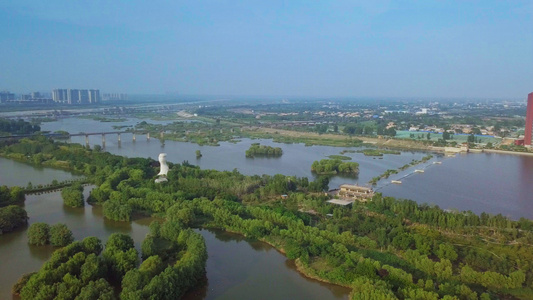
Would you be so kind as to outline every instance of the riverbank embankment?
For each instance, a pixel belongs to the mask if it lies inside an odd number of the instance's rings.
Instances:
[[[488,153],[505,154],[518,155],[529,156],[533,156],[533,152],[527,152],[509,151],[502,150],[488,149],[483,149],[483,153]]]

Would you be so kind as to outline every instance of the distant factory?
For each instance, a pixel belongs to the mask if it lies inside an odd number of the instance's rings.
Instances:
[[[524,134],[524,138],[519,138],[514,141],[515,146],[516,145],[521,145],[530,147],[532,146],[533,128],[533,93],[529,93],[528,96],[527,102],[526,117]]]

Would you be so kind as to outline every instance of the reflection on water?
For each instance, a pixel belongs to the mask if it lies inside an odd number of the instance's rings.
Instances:
[[[60,191],[38,195],[27,195],[25,205],[29,218],[29,224],[40,222],[51,224],[64,223],[71,229],[76,240],[80,240],[88,236],[95,236],[99,238],[105,243],[109,235],[114,232],[121,232],[130,234],[136,243],[136,247],[140,250],[140,245],[148,231],[146,224],[137,222],[116,224],[105,224],[101,212],[101,207],[95,207],[86,204],[84,208],[72,208],[64,206],[60,193]],[[27,244],[27,226],[7,234],[0,235],[0,258],[2,263],[0,270],[0,299],[11,299],[11,287],[23,274],[39,270],[44,262],[49,259],[55,248],[51,246],[31,246]],[[92,187],[85,187],[83,196],[87,197]]]
[[[54,179],[61,181],[80,177],[64,171],[55,169],[38,167],[8,159],[0,157],[0,185],[15,186],[27,186],[28,182],[31,182],[33,186],[41,184],[49,184]]]
[[[408,169],[381,181],[377,186],[385,195],[400,198],[412,199],[420,203],[432,203],[446,209],[471,210],[479,214],[484,211],[494,214],[501,213],[514,219],[522,217],[533,219],[533,156],[493,154],[460,154],[453,158],[438,157],[443,165],[430,165],[433,160],[426,164]],[[270,140],[254,140],[244,139],[236,144],[222,142],[219,147],[197,145],[190,143],[167,141],[163,149],[158,141],[148,142],[139,136],[136,143],[132,142],[131,134],[123,134],[120,149],[114,137],[109,137],[105,149],[112,153],[133,157],[150,157],[156,159],[160,152],[166,151],[168,161],[179,162],[186,160],[203,168],[229,171],[236,169],[245,175],[280,174],[307,177],[311,180],[316,177],[309,171],[313,161],[323,159],[330,155],[338,154],[346,147],[306,146],[302,144],[284,144],[274,143]],[[360,173],[354,178],[335,176],[330,179],[330,188],[335,188],[344,183],[357,183],[363,185],[388,169],[397,169],[403,165],[422,158],[427,153],[403,151],[401,155],[385,155],[381,158],[367,157],[360,153],[344,153],[360,165]],[[43,124],[45,130],[68,130],[72,132],[84,131],[81,128],[92,128],[96,131],[107,131],[114,123],[106,123],[90,120],[83,120],[71,118]],[[278,158],[245,158],[245,152],[254,142],[283,148],[283,155]],[[402,185],[389,185],[390,181],[412,173],[415,168],[425,169],[425,173],[415,174],[402,178]],[[98,136],[90,136],[90,145],[100,144],[102,139]],[[115,124],[132,125],[142,120],[129,118],[128,122]],[[73,137],[72,142],[85,144],[85,137]],[[203,155],[201,159],[196,159],[195,150],[201,150]]]
[[[48,245],[42,246],[28,245],[30,255],[35,258],[41,261],[45,261],[49,259],[56,248],[52,246]]]
[[[533,219],[533,156],[528,156],[482,153],[478,154],[462,154],[450,159],[443,160],[442,165],[432,165],[425,169],[425,173],[415,174],[402,180],[402,185],[389,185],[381,190],[384,195],[415,200],[420,203],[430,203],[446,209],[470,210],[478,214],[485,212],[493,214],[500,214],[515,219],[522,217]]]
[[[268,244],[247,239],[240,235],[217,230],[196,230],[205,238],[209,256],[206,267],[208,280],[207,285],[198,288],[188,293],[184,298],[189,300],[194,299],[347,299],[350,289],[324,283],[307,278],[297,272],[293,263]]]
[[[523,216],[533,220],[533,157],[493,154],[466,154],[451,158],[438,158],[442,165],[427,164],[406,170],[383,181],[381,192],[388,196],[411,199],[419,202],[434,203],[443,208],[454,208],[477,212],[501,213],[516,219]],[[247,240],[241,236],[224,232],[200,230],[207,243],[209,258],[207,264],[207,284],[189,293],[186,299],[326,299],[347,297],[349,289],[317,282],[306,278],[295,271],[293,263],[267,244]],[[345,148],[319,146],[307,147],[300,144],[281,145],[268,140],[244,140],[236,144],[223,143],[218,147],[204,146],[188,143],[166,141],[164,148],[169,161],[178,162],[186,160],[205,169],[230,170],[236,169],[247,175],[264,174],[282,174],[315,178],[310,169],[312,162],[340,152]],[[59,191],[38,195],[28,195],[25,206],[30,218],[29,222],[64,223],[73,231],[74,237],[78,240],[88,236],[96,236],[105,241],[112,232],[130,233],[138,249],[148,231],[148,226],[152,218],[142,218],[129,223],[109,221],[103,218],[101,206],[86,205],[83,209],[64,207]],[[53,247],[28,247],[26,233],[27,227],[0,236],[0,298],[9,300],[11,286],[22,274],[38,270],[52,253]],[[400,155],[385,155],[383,160],[367,157],[360,153],[345,153],[360,164],[360,174],[354,178],[334,176],[330,183],[331,189],[345,182],[364,184],[388,169],[396,169],[414,159],[418,160],[427,154],[422,152],[404,152]],[[0,158],[0,170],[13,170],[10,174],[0,172],[0,184],[17,185],[48,183],[53,179],[64,180],[72,178],[70,174],[62,171],[46,169],[36,169],[31,166]],[[139,139],[134,143],[123,134],[120,149],[114,140],[109,140],[105,148],[112,153],[134,157],[151,157],[156,159],[162,150],[160,142]],[[264,158],[246,159],[245,152],[253,142],[284,148],[284,155],[279,158]],[[415,168],[424,168],[425,172],[411,175],[402,179],[402,185],[384,185],[392,180],[413,172]],[[101,143],[100,137],[92,136],[90,140],[91,145]],[[98,122],[86,120],[82,122],[84,128]],[[72,138],[72,142],[85,143],[84,137]],[[203,157],[197,161],[195,150],[201,150]],[[87,187],[84,192],[86,197],[91,187]]]
[[[217,231],[198,230],[205,238],[208,250],[207,275],[205,284],[187,294],[187,299],[259,299],[267,297],[278,299],[346,299],[350,290],[308,279],[299,274],[285,257],[267,244],[255,241],[249,241],[240,235]],[[118,232],[129,234],[134,240],[136,248],[140,251],[141,244],[149,230],[148,226],[155,219],[149,218],[142,218],[129,222],[115,222],[103,218],[101,206],[86,205],[82,208],[64,207],[60,191],[38,195],[27,195],[25,206],[30,218],[28,223],[45,222],[49,224],[64,223],[71,229],[76,240],[80,240],[88,236],[96,236],[105,242],[111,233]],[[0,270],[0,299],[11,299],[11,287],[23,274],[39,270],[45,261],[50,258],[55,248],[51,246],[31,246],[27,244],[27,226],[0,236],[0,257],[2,264]],[[84,188],[85,198],[94,186]]]

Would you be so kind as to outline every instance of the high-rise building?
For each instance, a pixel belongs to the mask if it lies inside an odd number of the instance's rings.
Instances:
[[[15,96],[14,94],[7,91],[0,91],[0,103],[4,103],[8,101],[11,101],[15,100]]]
[[[99,90],[96,90],[92,89],[90,90],[89,91],[89,102],[92,104],[101,102],[100,101],[100,95]]]
[[[79,98],[78,103],[81,104],[85,104],[89,103],[89,91],[85,89],[81,89],[83,90],[79,90]]]
[[[92,104],[100,102],[100,94],[99,90],[91,89],[92,90],[84,89],[54,89],[52,92],[52,97],[54,102],[64,102],[70,104],[86,104],[90,103]]]
[[[524,145],[532,146],[532,142],[533,121],[533,92],[528,94],[527,106],[526,119],[525,128]]]
[[[67,103],[70,104],[75,104],[79,103],[80,98],[78,97],[80,96],[79,91],[78,89],[68,89],[67,94]]]
[[[54,89],[52,92],[52,98],[54,102],[66,102],[68,99],[67,93],[67,89]]]

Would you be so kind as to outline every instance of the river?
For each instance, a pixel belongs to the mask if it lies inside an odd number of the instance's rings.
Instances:
[[[79,177],[63,171],[49,168],[37,167],[32,165],[20,163],[12,160],[0,157],[0,185],[15,186],[21,186],[25,187],[30,181],[34,187],[41,184],[50,184],[54,178],[60,182],[65,180],[78,178]]]
[[[376,188],[383,195],[412,199],[420,203],[436,204],[445,209],[471,210],[476,213],[487,212],[495,214],[500,213],[514,219],[522,217],[533,219],[533,156],[483,154],[460,154],[455,157],[436,156],[428,162],[408,169],[380,182]],[[189,293],[186,299],[210,299],[261,298],[304,298],[309,299],[346,298],[350,290],[307,279],[295,271],[292,263],[274,249],[266,244],[245,240],[241,236],[215,231],[200,230],[207,243],[209,258],[207,264],[207,286]],[[267,140],[254,140],[244,139],[237,143],[221,142],[219,147],[198,145],[190,143],[167,141],[163,147],[157,139],[147,141],[145,137],[137,136],[137,141],[133,142],[130,134],[123,134],[121,143],[117,142],[116,135],[106,136],[105,150],[115,154],[133,157],[150,157],[156,159],[161,152],[166,152],[168,161],[179,162],[186,160],[203,168],[222,170],[238,170],[246,175],[263,174],[281,174],[313,178],[310,168],[313,161],[337,154],[345,148],[321,146],[306,147],[302,144],[280,144]],[[138,248],[148,231],[149,217],[129,223],[107,221],[103,218],[100,207],[71,208],[63,207],[59,191],[45,194],[28,196],[25,205],[31,222],[66,223],[73,232],[76,239],[81,239],[87,236],[96,236],[105,241],[112,232],[128,233],[133,237]],[[0,274],[0,298],[9,298],[11,285],[24,273],[38,270],[52,253],[53,247],[35,247],[27,245],[26,228],[0,236],[0,256],[2,263]],[[330,182],[330,189],[344,183],[356,183],[363,184],[388,169],[396,169],[414,159],[420,159],[428,153],[405,151],[398,155],[386,155],[381,159],[357,153],[344,153],[360,164],[360,175],[353,177],[333,177]],[[55,179],[59,181],[73,178],[72,174],[62,171],[36,167],[0,158],[0,185],[26,185],[29,180],[35,185],[48,183]],[[133,125],[140,121],[135,119],[117,123],[107,123],[84,119],[62,119],[58,121],[43,124],[43,130],[64,130],[75,133],[82,131],[113,131],[112,125]],[[246,158],[244,152],[254,142],[283,148],[284,154],[279,158]],[[90,146],[101,144],[101,136],[90,136]],[[70,142],[85,143],[85,137],[73,137]],[[195,155],[195,150],[200,150],[204,156],[198,160]],[[400,185],[390,184],[390,180],[402,180]],[[425,173],[414,173],[414,169],[423,169]]]
[[[296,271],[291,261],[267,244],[261,242],[245,240],[242,236],[216,231],[198,230],[205,238],[209,256],[207,263],[207,285],[188,294],[186,299],[225,299],[248,298],[259,299],[269,296],[276,298],[309,299],[346,299],[351,289],[349,289],[308,279]],[[64,223],[71,229],[76,240],[80,240],[88,236],[97,236],[104,244],[110,234],[117,232],[128,234],[134,239],[136,248],[140,251],[140,246],[149,230],[148,226],[153,219],[144,218],[129,222],[115,222],[103,218],[101,206],[86,205],[82,208],[70,208],[64,206],[59,191],[27,196],[24,206],[29,216],[29,225],[38,222],[45,222],[49,224]],[[23,274],[39,270],[44,262],[49,259],[55,248],[48,246],[31,246],[27,244],[27,226],[0,236],[0,299],[10,299],[12,286]],[[33,178],[43,172],[48,172],[48,180],[56,179],[61,180],[75,178],[68,173],[58,170],[35,168],[19,162],[10,161],[10,171],[24,178]],[[86,198],[93,187],[86,187],[83,192]],[[274,283],[277,289],[271,288]]]
[[[349,148],[322,146],[314,146],[308,147],[302,144],[282,144],[262,139],[257,140],[243,139],[238,143],[221,142],[219,146],[200,146],[189,142],[165,141],[164,146],[156,139],[147,140],[145,136],[137,135],[135,143],[132,139],[132,134],[121,134],[121,140],[120,144],[116,135],[106,135],[105,150],[118,155],[130,157],[150,157],[157,160],[161,152],[167,153],[167,161],[178,163],[187,161],[204,169],[213,169],[225,171],[231,171],[235,169],[246,175],[270,175],[281,174],[302,177],[313,179],[315,175],[310,171],[313,160],[327,159],[329,155],[339,155],[342,150]],[[401,155],[386,155],[382,158],[364,156],[362,153],[345,153],[344,155],[352,158],[352,160],[360,164],[360,172],[358,176],[350,176],[346,177],[338,176],[332,177],[330,187],[336,187],[343,183],[356,183],[364,185],[371,179],[389,169],[396,169],[414,159],[418,160],[428,154],[423,152],[402,152]],[[113,131],[112,125],[131,125],[142,121],[137,119],[128,119],[128,121],[115,123],[94,121],[89,119],[78,119],[70,118],[42,124],[42,130],[54,131],[61,130],[77,133],[91,128],[91,132],[98,132]],[[253,142],[283,148],[283,155],[278,158],[245,158],[245,152]],[[102,145],[102,139],[100,135],[89,136],[89,146]],[[84,135],[70,138],[71,142],[86,144]],[[196,158],[195,150],[200,150],[203,156],[199,159]],[[351,148],[358,150],[363,148]]]
[[[380,181],[375,189],[387,196],[410,199],[422,203],[438,205],[444,209],[470,210],[479,214],[483,212],[494,214],[500,213],[513,219],[526,218],[533,219],[533,156],[480,153],[469,153],[450,158],[435,154],[435,158],[424,164],[413,167]],[[309,168],[313,161],[323,159],[330,155],[340,154],[344,147],[313,146],[307,147],[302,144],[285,144],[275,143],[270,140],[255,140],[243,139],[237,143],[220,142],[220,146],[201,146],[191,143],[167,141],[163,147],[157,138],[147,141],[145,136],[137,136],[137,141],[133,143],[131,134],[123,134],[119,144],[116,135],[107,135],[105,149],[109,152],[130,157],[150,157],[156,160],[160,152],[168,153],[167,160],[179,163],[186,160],[205,169],[228,170],[236,169],[245,175],[278,174],[314,178]],[[414,159],[418,160],[428,153],[422,152],[403,151],[401,155],[384,155],[383,159],[365,156],[360,153],[344,153],[360,164],[359,176],[352,177],[334,176],[330,181],[330,188],[335,188],[344,183],[357,183],[363,186],[372,178],[381,174],[388,169],[396,169]],[[142,120],[130,118],[126,122],[108,123],[85,119],[70,118],[42,124],[43,130],[64,130],[75,133],[83,131],[87,128],[97,132],[112,130],[112,125],[134,125]],[[254,142],[283,148],[283,155],[279,158],[246,158],[244,153]],[[91,136],[89,141],[91,146],[97,144],[101,145],[101,136]],[[73,137],[70,141],[85,144],[85,137]],[[401,179],[402,185],[390,184],[391,180]],[[204,155],[198,160],[195,155],[197,149]],[[413,173],[415,169],[424,169],[425,173]],[[443,164],[433,164],[436,160]],[[172,121],[158,121],[163,123]]]

